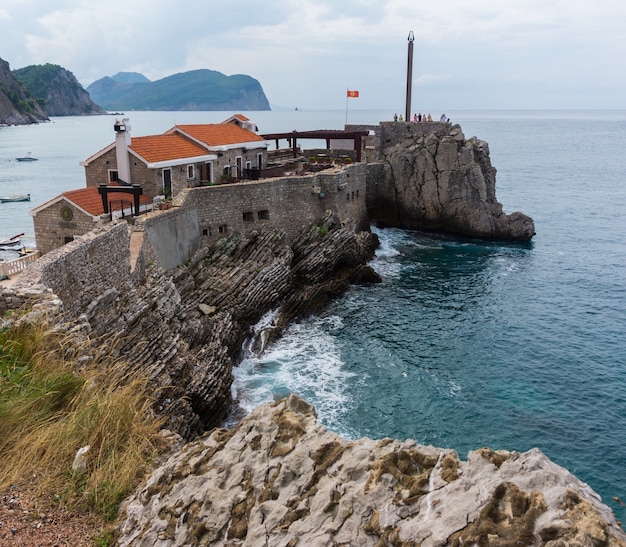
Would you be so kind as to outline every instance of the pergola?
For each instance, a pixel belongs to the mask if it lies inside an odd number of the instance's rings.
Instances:
[[[330,149],[330,140],[353,140],[357,163],[361,161],[362,138],[369,135],[369,131],[326,130],[298,131],[295,130],[291,132],[267,134],[262,136],[265,140],[276,140],[276,147],[279,148],[279,139],[288,139],[293,152],[293,158],[297,157],[297,139],[307,139],[326,140],[326,149]]]

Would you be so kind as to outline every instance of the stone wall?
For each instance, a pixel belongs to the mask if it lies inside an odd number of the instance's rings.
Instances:
[[[65,245],[46,254],[22,272],[14,287],[18,293],[30,287],[42,286],[48,288],[62,300],[64,313],[69,320],[77,318],[93,300],[109,289],[114,289],[119,292],[125,292],[134,282],[130,274],[130,233],[128,224],[122,222],[101,227],[88,233]]]
[[[192,256],[199,249],[201,242],[197,208],[177,208],[169,209],[166,214],[160,214],[147,218],[140,223],[136,223],[136,229],[144,231],[153,247],[162,268],[167,271],[181,265]],[[141,249],[145,253],[144,244]]]
[[[61,200],[37,212],[37,220],[34,224],[35,236],[38,250],[43,254],[62,246],[68,241],[94,229],[97,225],[93,216],[89,215],[66,200],[61,198]],[[66,210],[62,217],[62,208],[69,210],[71,218],[70,219]]]
[[[85,166],[85,170],[86,186],[89,187],[110,182],[109,175],[109,170],[117,170],[116,155],[115,148],[112,149],[104,153],[101,157]]]
[[[366,166],[362,163],[341,169],[331,169],[313,174],[245,182],[219,186],[189,189],[181,204],[182,208],[197,208],[200,230],[204,241],[209,242],[236,232],[244,233],[259,230],[278,228],[284,230],[289,241],[303,229],[316,222],[330,209],[343,224],[360,230],[367,227],[365,181]]]

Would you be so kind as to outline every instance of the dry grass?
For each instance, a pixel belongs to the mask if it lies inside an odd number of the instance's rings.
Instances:
[[[151,412],[152,400],[148,395],[147,382],[143,378],[124,374],[125,366],[101,355],[97,357],[87,366],[79,366],[81,350],[66,336],[53,333],[44,324],[34,325],[23,323],[18,326],[4,327],[0,332],[0,454],[3,464],[0,470],[0,490],[24,481],[36,483],[36,490],[43,502],[52,501],[67,509],[97,513],[108,519],[115,519],[119,504],[135,485],[147,467],[158,455],[160,422]],[[90,445],[85,471],[72,471],[72,463],[78,449]]]

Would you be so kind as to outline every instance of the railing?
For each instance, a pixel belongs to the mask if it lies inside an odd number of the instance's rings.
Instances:
[[[40,255],[40,251],[35,251],[17,259],[0,263],[0,279],[4,279],[17,274],[24,270],[28,264],[38,259]]]

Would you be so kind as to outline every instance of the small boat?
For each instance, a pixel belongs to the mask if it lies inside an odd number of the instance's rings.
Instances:
[[[17,161],[21,162],[25,162],[38,161],[38,159],[33,157],[32,156],[30,152],[29,152],[27,156],[21,157],[16,158]]]
[[[18,251],[23,249],[23,244],[21,238],[24,234],[23,233],[14,236],[8,239],[0,240],[0,250],[5,250],[3,251],[9,250]]]
[[[31,200],[30,194],[23,194],[25,195],[4,196],[0,196],[0,203],[11,202],[19,202],[30,201],[30,198]]]

